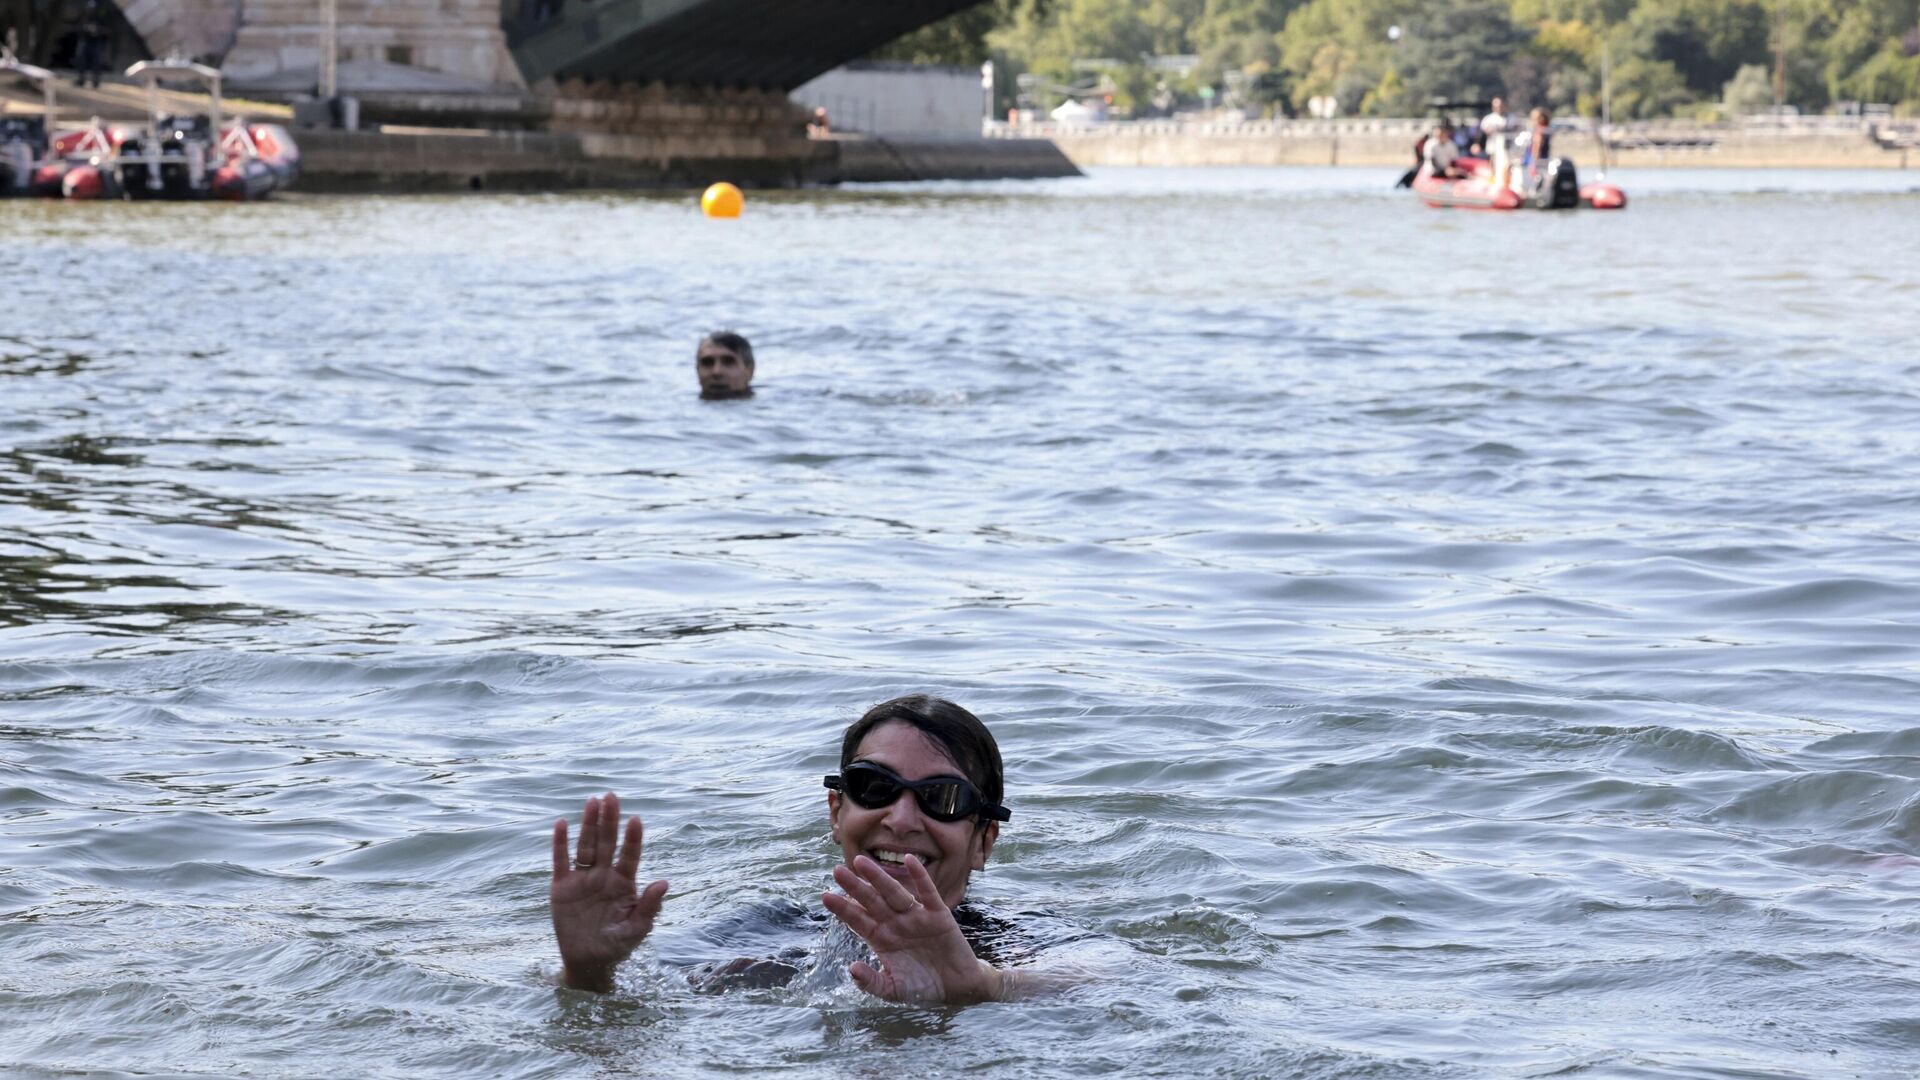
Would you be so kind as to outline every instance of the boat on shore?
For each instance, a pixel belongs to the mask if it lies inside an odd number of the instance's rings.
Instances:
[[[248,124],[238,117],[229,125],[223,119],[220,89],[221,75],[217,69],[188,61],[172,59],[136,63],[126,70],[127,77],[143,80],[148,89],[149,117],[143,128],[120,139],[114,159],[119,189],[130,199],[251,201],[263,198],[290,185],[298,175],[299,149],[285,128],[271,124]],[[209,99],[208,114],[181,116],[162,111],[158,85],[163,78],[196,82],[204,86]]]
[[[0,196],[27,196],[74,199],[197,200],[253,201],[287,188],[298,178],[300,157],[297,145],[286,128],[277,124],[250,124],[238,116],[229,121],[223,116],[219,70],[178,59],[139,62],[127,69],[126,76],[146,82],[149,119],[142,125],[106,125],[97,116],[82,127],[62,132],[57,129],[56,76],[50,71],[19,62],[11,53],[0,54],[0,74],[36,84],[44,97],[41,116],[0,116]],[[176,115],[163,109],[158,86],[162,80],[194,82],[205,89],[210,107],[206,114]]]
[[[21,62],[9,51],[0,49],[0,77],[29,83],[40,91],[43,101],[41,115],[0,115],[0,197],[40,196],[60,196],[65,162],[54,150],[50,137],[57,116],[56,77],[51,71]]]

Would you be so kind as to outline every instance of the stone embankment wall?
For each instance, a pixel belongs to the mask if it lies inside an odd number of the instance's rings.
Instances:
[[[1687,168],[1840,168],[1903,169],[1920,168],[1920,154],[1909,147],[1884,146],[1865,134],[1781,134],[1744,132],[1720,135],[1709,142],[1694,143],[1617,140],[1612,147],[1614,164],[1624,167]]]
[[[304,157],[298,190],[324,192],[436,192],[470,190],[558,190],[592,188],[698,188],[720,179],[749,187],[788,187],[833,181],[831,153],[823,149],[803,156],[772,157],[705,152],[717,148],[688,144],[673,149],[647,137],[568,132],[501,132],[464,134],[422,129],[399,132],[310,131],[295,133]]]
[[[507,47],[501,25],[499,0],[337,0],[337,20],[342,89],[346,92],[525,92],[525,84]],[[323,6],[315,0],[245,0],[240,24],[221,62],[229,84],[242,91],[310,94],[317,83],[322,53]],[[217,0],[131,0],[177,10],[209,4]]]
[[[842,182],[891,182],[935,180],[1036,179],[1080,176],[1081,172],[1052,142],[1042,139],[990,139],[974,138],[837,136],[828,141],[835,151],[835,177]]]
[[[1417,121],[1389,121],[1321,123],[1254,123],[1234,125],[1116,124],[1087,127],[1041,125],[1002,129],[1006,137],[1049,137],[1077,166],[1345,166],[1404,167],[1413,163],[1412,146],[1424,129]],[[1853,168],[1901,169],[1920,168],[1920,148],[1884,144],[1865,126],[1856,129],[1819,131],[1718,129],[1675,130],[1621,128],[1609,144],[1611,164],[1622,167]],[[1597,135],[1589,132],[1567,131],[1556,134],[1556,149],[1580,162],[1596,162],[1603,156]]]
[[[1065,129],[1045,133],[1076,166],[1199,166],[1254,165],[1262,166],[1401,165],[1411,162],[1411,147],[1418,134],[1295,130],[1168,129]]]
[[[460,134],[422,129],[402,132],[303,131],[296,134],[304,158],[299,190],[322,192],[438,192],[472,190],[553,190],[591,188],[698,188],[720,179],[759,188],[857,182],[965,179],[1026,179],[1078,175],[1078,171],[1051,144],[1040,140],[903,140],[858,139],[804,140],[800,153],[779,157],[721,153],[728,147],[694,142],[670,149],[650,136],[578,132],[505,132]]]
[[[579,134],[598,155],[630,158],[789,161],[798,165],[814,163],[825,155],[806,135],[807,112],[778,91],[741,88],[716,89],[668,88],[660,84],[634,84],[564,80],[552,89],[548,127],[553,131]]]

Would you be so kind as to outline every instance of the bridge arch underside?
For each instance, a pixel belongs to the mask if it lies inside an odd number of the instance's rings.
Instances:
[[[529,84],[547,78],[577,78],[706,86],[746,86],[788,91],[846,62],[866,55],[881,45],[980,2],[974,0],[573,0],[560,6],[560,15],[520,36],[513,54]]]

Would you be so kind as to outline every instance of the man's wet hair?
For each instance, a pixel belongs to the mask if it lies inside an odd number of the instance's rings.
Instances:
[[[737,353],[748,368],[754,367],[755,363],[752,346],[746,337],[732,330],[716,330],[705,335],[700,344],[713,343]]]
[[[950,701],[922,693],[894,698],[873,707],[846,729],[843,739],[839,766],[843,771],[854,762],[860,743],[869,733],[887,722],[900,722],[910,725],[944,752],[992,805],[1002,804],[1004,793],[1004,774],[1001,756],[993,735],[974,714]]]

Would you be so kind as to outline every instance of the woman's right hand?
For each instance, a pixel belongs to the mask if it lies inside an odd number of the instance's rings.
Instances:
[[[616,794],[586,800],[576,856],[570,863],[568,852],[568,822],[563,818],[555,823],[552,839],[553,874],[550,886],[550,908],[563,967],[560,983],[570,988],[599,991],[612,990],[614,969],[642,942],[652,928],[669,884],[658,879],[639,891],[636,877],[642,849],[643,827],[637,814],[626,823],[624,843],[619,843],[620,808]]]

